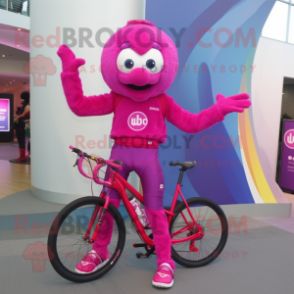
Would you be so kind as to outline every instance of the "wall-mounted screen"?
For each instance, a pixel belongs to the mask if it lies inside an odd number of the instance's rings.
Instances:
[[[10,130],[10,99],[0,98],[0,132],[9,132]]]
[[[294,120],[284,120],[282,136],[283,141],[282,144],[281,165],[280,166],[280,179],[279,183],[281,188],[284,190],[290,191],[294,191]]]

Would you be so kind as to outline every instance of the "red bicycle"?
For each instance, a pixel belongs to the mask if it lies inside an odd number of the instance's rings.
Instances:
[[[146,253],[137,253],[137,258],[147,258],[155,252],[152,235],[141,223],[126,193],[134,195],[140,203],[144,204],[143,196],[117,173],[121,168],[121,162],[99,158],[87,154],[76,148],[70,147],[78,156],[76,163],[81,174],[86,177],[92,179],[98,184],[105,185],[99,197],[83,197],[72,202],[63,208],[52,224],[48,238],[48,252],[50,261],[55,270],[63,277],[74,282],[85,282],[97,279],[109,271],[116,263],[122,254],[126,237],[126,230],[124,221],[119,211],[109,201],[111,188],[117,190],[136,230],[143,243],[133,245],[133,247],[145,247]],[[180,166],[180,173],[171,206],[165,210],[168,219],[172,241],[172,257],[178,263],[186,267],[200,267],[208,264],[218,257],[226,244],[228,233],[227,219],[222,209],[214,202],[206,198],[196,197],[185,199],[181,191],[181,183],[185,171],[194,167],[197,162],[171,162],[170,166]],[[105,213],[110,213],[114,220],[114,226],[112,238],[108,247],[109,259],[103,266],[93,273],[87,274],[80,274],[75,272],[75,268],[78,263],[90,250],[99,233]],[[97,163],[91,175],[85,173],[82,166],[83,160],[92,160]],[[99,178],[99,171],[102,167],[108,165],[111,169],[110,178],[106,181]]]

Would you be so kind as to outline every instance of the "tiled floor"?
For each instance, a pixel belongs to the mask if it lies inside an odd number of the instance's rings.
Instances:
[[[0,146],[0,199],[17,192],[25,190],[30,189],[30,165],[11,164],[8,160],[10,159],[14,159],[19,156],[18,152],[18,148],[16,143],[11,143],[5,144],[1,143]]]

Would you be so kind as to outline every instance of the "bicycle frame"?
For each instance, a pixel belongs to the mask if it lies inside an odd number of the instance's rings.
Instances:
[[[146,245],[150,248],[154,245],[153,240],[147,236],[145,230],[132,206],[126,193],[126,188],[144,205],[144,200],[142,195],[125,180],[117,171],[111,170],[109,181],[109,187],[113,188],[117,190],[120,197],[123,202],[128,213],[137,231],[139,236]],[[196,222],[184,197],[181,191],[181,185],[179,182],[176,187],[173,199],[170,210],[165,210],[168,220],[169,225],[174,215],[174,211],[179,194],[180,195],[187,208],[189,214],[191,218],[192,222],[188,222],[188,221],[184,214],[181,211],[181,214],[186,224],[183,228],[171,234],[171,238],[175,236],[186,231],[190,231],[194,226],[199,231],[185,238],[179,239],[171,239],[172,244],[180,243],[190,241],[190,247],[195,249],[192,251],[198,251],[198,249],[194,247],[194,242],[196,239],[203,238],[204,234],[202,227]],[[94,211],[84,238],[86,240],[88,239],[90,243],[93,243],[97,237],[99,232],[99,228],[103,219],[103,217],[106,212],[108,208],[110,198],[109,194],[110,190],[104,189],[99,197],[106,199],[103,209],[101,207],[97,207]],[[96,217],[99,212],[99,220],[97,224],[92,238],[90,240],[90,233]]]

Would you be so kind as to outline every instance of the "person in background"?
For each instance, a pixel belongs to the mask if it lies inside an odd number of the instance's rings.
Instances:
[[[16,161],[19,162],[25,161],[27,160],[25,143],[25,122],[28,118],[29,120],[30,110],[30,104],[29,106],[30,100],[30,93],[28,92],[22,92],[20,96],[23,101],[21,103],[17,108],[16,114],[14,117],[14,127],[16,131],[17,141],[18,139],[20,156]]]
[[[27,151],[28,157],[27,159],[30,160],[30,111],[28,111],[25,116],[24,119],[25,117],[24,121],[25,123],[25,135],[28,139]]]

